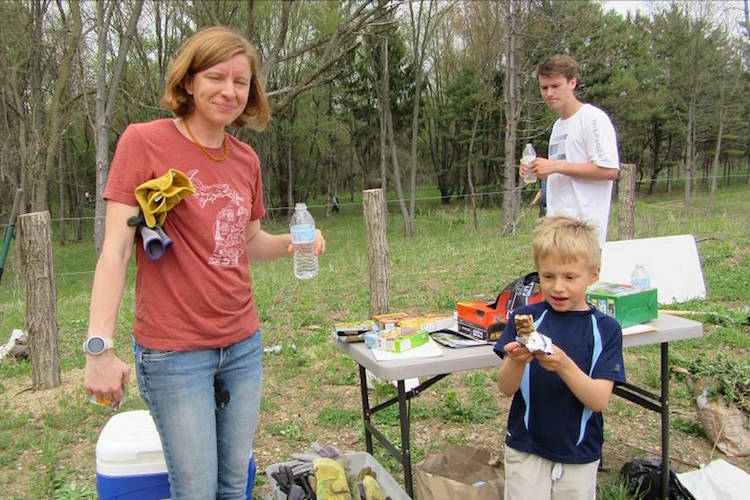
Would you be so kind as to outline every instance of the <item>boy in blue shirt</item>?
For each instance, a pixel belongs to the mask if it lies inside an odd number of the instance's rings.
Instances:
[[[534,233],[533,252],[545,301],[520,308],[512,314],[494,350],[503,359],[498,378],[498,387],[506,396],[513,396],[508,421],[505,451],[505,499],[595,499],[597,473],[603,442],[603,419],[601,413],[610,400],[614,383],[625,382],[621,327],[616,320],[599,312],[586,302],[586,288],[598,280],[600,265],[599,235],[596,228],[589,223],[564,215],[543,218]],[[516,340],[515,318],[517,314],[533,315],[535,330],[552,340],[553,354],[532,353]]]

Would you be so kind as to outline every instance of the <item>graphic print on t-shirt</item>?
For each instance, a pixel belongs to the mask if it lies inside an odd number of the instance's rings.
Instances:
[[[567,133],[566,133],[549,138],[550,140],[548,151],[548,158],[551,160],[566,160],[565,144],[567,137]]]
[[[197,170],[192,170],[187,174],[191,179],[196,190],[194,196],[198,201],[201,208],[205,208],[209,203],[215,203],[221,200],[228,200],[227,204],[218,211],[213,226],[214,249],[207,262],[211,265],[229,267],[236,267],[239,262],[239,257],[245,250],[245,229],[250,217],[250,211],[242,205],[244,198],[227,184],[220,184],[206,185],[196,178]]]

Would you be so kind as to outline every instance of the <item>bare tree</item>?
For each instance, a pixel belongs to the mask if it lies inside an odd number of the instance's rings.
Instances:
[[[520,121],[522,104],[522,95],[520,85],[520,47],[521,39],[520,35],[524,21],[522,0],[508,0],[502,3],[504,12],[506,40],[505,49],[505,82],[504,87],[505,109],[505,142],[504,146],[505,156],[504,162],[505,168],[505,175],[503,201],[503,221],[502,234],[514,234],[519,216],[520,210],[520,193],[516,188],[516,177],[517,163],[515,155],[518,125]]]
[[[143,0],[136,0],[132,5],[125,33],[120,38],[118,52],[109,81],[106,81],[107,63],[107,51],[109,43],[109,34],[115,10],[122,4],[116,0],[101,0],[96,3],[97,59],[96,104],[94,129],[96,150],[96,190],[94,236],[97,255],[101,252],[104,236],[104,226],[105,206],[102,194],[107,181],[109,165],[109,144],[110,120],[118,91],[118,87],[130,42],[135,32],[143,4]]]

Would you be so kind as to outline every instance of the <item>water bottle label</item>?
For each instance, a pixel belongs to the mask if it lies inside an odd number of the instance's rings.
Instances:
[[[315,240],[315,226],[310,224],[298,224],[290,227],[290,231],[293,244],[300,244],[309,243]]]

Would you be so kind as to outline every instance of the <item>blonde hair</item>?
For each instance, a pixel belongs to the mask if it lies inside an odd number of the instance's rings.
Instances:
[[[593,225],[580,219],[565,215],[555,215],[543,218],[534,230],[533,247],[534,260],[538,269],[540,259],[550,256],[558,258],[564,262],[568,263],[582,258],[592,270],[599,268],[601,261],[601,255],[598,229]]]
[[[218,64],[226,61],[239,54],[243,54],[247,56],[251,72],[251,79],[247,104],[241,115],[232,124],[239,127],[249,126],[256,130],[263,130],[270,120],[271,112],[260,76],[260,63],[256,49],[245,37],[225,27],[216,26],[200,30],[187,39],[178,50],[167,74],[165,90],[160,103],[177,116],[183,118],[191,114],[194,109],[193,97],[186,92],[185,83],[196,74]]]

